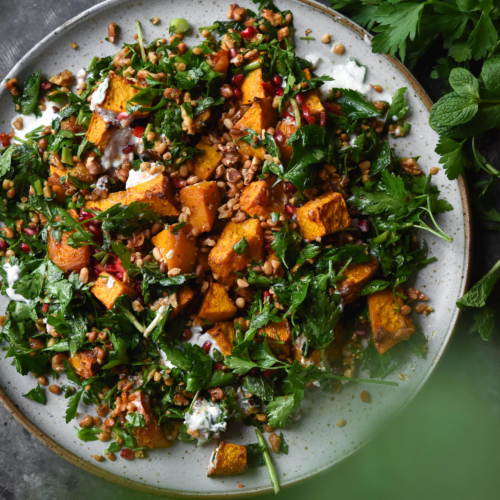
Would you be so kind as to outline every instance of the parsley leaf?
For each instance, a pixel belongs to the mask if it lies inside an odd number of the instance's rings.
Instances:
[[[23,394],[23,397],[44,405],[46,404],[46,396],[44,391],[41,387],[40,384],[37,384],[37,387],[25,394]]]

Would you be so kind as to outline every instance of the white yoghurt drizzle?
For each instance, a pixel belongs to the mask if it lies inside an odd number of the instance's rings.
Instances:
[[[4,264],[3,269],[6,271],[7,275],[8,288],[6,290],[7,296],[12,300],[19,302],[23,302],[29,305],[30,301],[21,295],[16,293],[14,289],[13,290],[13,285],[19,280],[20,276],[21,270],[20,266],[16,265],[12,265],[8,262]]]
[[[219,406],[211,402],[202,399],[194,402],[191,412],[185,414],[184,424],[192,431],[198,431],[199,435],[197,438],[199,442],[203,442],[214,437],[216,439],[220,437],[220,432],[224,432],[226,429],[226,422],[223,418],[223,412]]]

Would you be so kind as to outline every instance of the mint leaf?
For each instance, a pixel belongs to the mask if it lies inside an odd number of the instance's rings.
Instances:
[[[449,79],[450,84],[457,94],[462,97],[467,98],[479,98],[479,92],[478,81],[468,70],[461,68],[456,68],[451,71]]]
[[[463,124],[470,121],[478,111],[479,107],[473,98],[459,96],[457,93],[453,92],[441,98],[434,106],[435,110],[434,118],[443,125],[448,126],[454,126]]]
[[[461,142],[457,142],[445,136],[440,136],[439,142],[435,149],[435,151],[441,156],[439,163],[444,165],[444,167],[447,177],[451,180],[457,179],[459,175],[463,175],[466,167],[470,166],[470,162],[463,152],[463,147],[465,140]]]
[[[477,331],[485,341],[490,341],[494,329],[495,323],[495,314],[493,310],[486,306],[483,307],[474,312],[473,316],[475,321],[471,327],[468,333],[473,333]]]
[[[483,10],[479,21],[470,35],[467,44],[471,51],[472,55],[475,60],[478,60],[486,56],[488,52],[498,40],[498,33],[494,25],[487,12]]]
[[[487,90],[495,94],[500,95],[500,54],[496,54],[484,61],[483,67],[481,73],[481,77],[485,86]]]
[[[496,272],[500,267],[500,261],[498,261],[486,275],[482,278],[461,298],[457,301],[457,305],[460,309],[465,310],[471,308],[483,307],[495,284],[500,277]]]

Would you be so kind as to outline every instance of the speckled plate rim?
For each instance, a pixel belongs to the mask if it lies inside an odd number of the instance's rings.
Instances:
[[[243,492],[235,491],[221,495],[217,493],[209,493],[205,495],[192,495],[179,490],[171,490],[154,486],[142,484],[106,471],[91,463],[77,456],[56,442],[43,432],[23,414],[22,410],[9,398],[4,390],[0,386],[0,400],[5,406],[13,417],[25,427],[29,432],[50,449],[73,464],[99,477],[119,485],[128,487],[145,493],[174,498],[193,498],[223,496],[230,496],[234,498],[240,498],[264,494],[272,492],[272,486],[255,488]],[[106,0],[81,13],[60,26],[34,46],[12,69],[5,77],[9,78],[18,73],[22,66],[43,49],[45,45],[58,35],[70,30],[72,26],[82,20],[123,1],[124,0]],[[461,175],[457,180],[461,198],[465,232],[464,245],[464,278],[460,295],[466,291],[468,286],[472,256],[472,224],[469,195],[465,179]],[[309,6],[332,18],[335,22],[339,22],[362,37],[367,36],[371,39],[371,35],[358,25],[351,21],[341,14],[313,0],[295,0]],[[389,55],[380,55],[387,59],[398,72],[402,74],[422,101],[429,112],[432,106],[432,101],[409,70],[399,61]],[[338,462],[334,464],[327,464],[311,474],[304,474],[282,486],[284,490],[292,486],[307,479],[315,477],[349,457],[378,433],[374,432],[371,437],[354,448]],[[410,396],[383,425],[387,425],[392,419],[396,418],[416,395],[427,381],[438,364],[434,363]],[[452,315],[450,333],[436,356],[437,361],[441,359],[456,329],[461,310],[457,308]],[[378,432],[384,427],[380,425]],[[2,88],[0,93],[6,91]]]

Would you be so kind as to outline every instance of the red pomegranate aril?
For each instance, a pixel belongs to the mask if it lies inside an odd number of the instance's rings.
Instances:
[[[40,84],[40,88],[43,90],[47,90],[51,88],[52,86],[51,82],[47,81],[45,81]]]
[[[6,240],[0,239],[0,248],[2,251],[6,251],[7,249],[7,243],[4,241]]]
[[[30,247],[24,242],[21,242],[20,246],[20,250],[25,253],[30,253],[31,251]]]
[[[283,79],[280,75],[277,74],[273,76],[272,80],[274,85],[278,87],[279,87],[282,85]]]
[[[117,115],[117,120],[119,121],[128,119],[130,116],[128,112],[122,112]]]
[[[101,235],[101,228],[97,226],[97,225],[93,223],[89,223],[87,226],[87,228],[93,235],[97,236]]]
[[[122,458],[130,461],[134,459],[135,458],[135,454],[131,449],[127,448],[123,448],[120,453],[120,455]]]
[[[284,134],[282,132],[278,131],[277,131],[274,136],[275,142],[276,142],[278,146],[284,146],[286,142],[286,138]]]
[[[303,104],[302,109],[304,116],[309,124],[313,124],[315,123],[315,119],[314,116],[311,115],[308,107],[307,104]]]
[[[270,82],[268,82],[262,81],[261,84],[267,94],[272,95],[275,93],[275,90]]]
[[[265,369],[263,373],[264,377],[269,378],[272,374],[272,370],[269,369]]]
[[[266,243],[265,247],[264,247],[266,252],[271,252],[272,248],[271,250],[271,243]]]
[[[5,147],[9,146],[10,142],[10,139],[7,134],[3,133],[0,133],[0,142],[1,142],[3,147]]]
[[[244,73],[240,73],[235,75],[231,78],[231,83],[233,87],[239,87],[243,83],[244,77]]]
[[[238,53],[237,49],[233,48],[231,50],[230,48],[229,55],[230,59],[231,59],[235,58],[238,54]]]
[[[320,126],[325,126],[326,124],[326,113],[327,112],[323,111],[321,112],[320,113]]]
[[[292,216],[295,215],[295,210],[293,206],[291,204],[287,203],[285,206],[285,210],[288,214]]]
[[[263,296],[264,302],[269,296],[270,298],[271,294],[269,290],[264,290],[263,292]]]
[[[368,232],[369,230],[369,225],[367,221],[368,220],[363,219],[361,220],[359,220],[358,225],[359,229],[363,232]]]
[[[296,101],[299,106],[302,106],[304,97],[305,96],[301,93],[296,95],[295,98]]]
[[[38,227],[36,228],[26,228],[23,230],[26,234],[30,236],[34,236],[38,234],[39,230]]]
[[[124,273],[122,272],[117,272],[115,276],[121,281],[123,280]]]
[[[122,149],[122,153],[125,154],[129,154],[133,152],[134,151],[134,147],[131,143],[130,145],[128,145],[124,148]]]
[[[174,177],[170,179],[175,189],[181,189],[185,187],[186,187],[186,180]]]
[[[242,95],[242,92],[240,88],[236,87],[234,88],[233,89],[233,98],[238,99],[240,99]]]
[[[142,135],[146,129],[145,127],[140,126],[136,126],[133,131],[133,135],[139,138],[143,136]]]
[[[246,39],[251,39],[256,33],[256,28],[252,26],[250,26],[248,27],[242,31],[240,33],[241,36]]]
[[[283,96],[284,94],[284,89],[282,88],[277,88],[275,92],[275,95],[279,97]]]
[[[288,182],[285,183],[285,187],[287,191],[293,194],[294,193],[298,190],[297,189],[292,183],[288,181]]]
[[[49,303],[45,303],[42,305],[42,309],[43,313],[47,313],[47,312],[49,308]]]
[[[219,363],[215,363],[214,366],[215,371],[223,371],[225,367],[223,364]]]
[[[202,347],[205,352],[206,353],[208,354],[212,345],[212,342],[208,341],[205,341]]]

